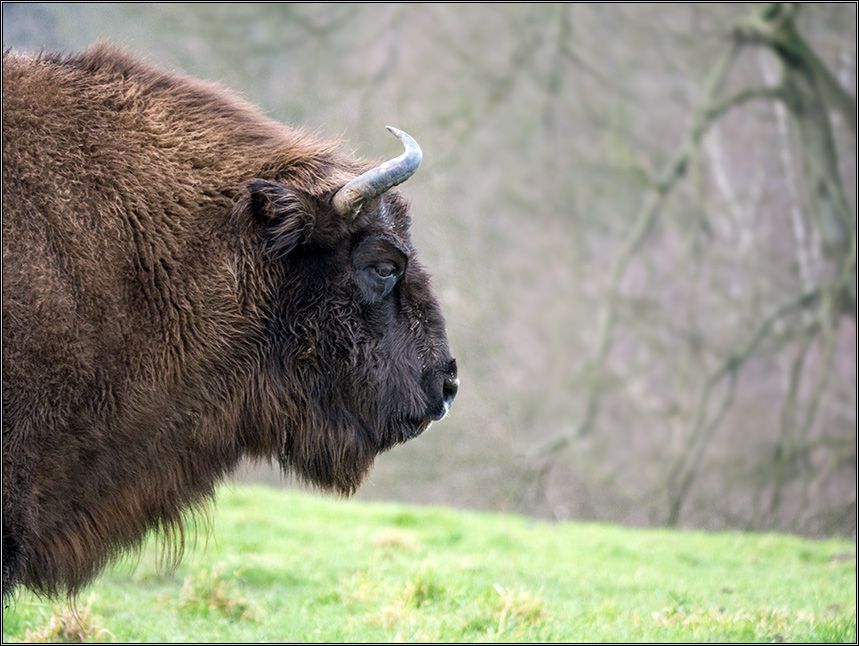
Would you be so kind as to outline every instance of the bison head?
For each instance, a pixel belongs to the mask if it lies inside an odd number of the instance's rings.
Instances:
[[[264,378],[260,384],[283,410],[273,422],[278,428],[257,437],[259,455],[278,454],[283,470],[296,473],[318,486],[350,494],[356,490],[377,453],[416,436],[446,415],[458,389],[457,369],[447,345],[444,321],[427,276],[417,259],[409,237],[410,217],[405,199],[391,188],[409,177],[421,162],[421,149],[409,135],[389,127],[407,150],[400,156],[360,175],[334,193],[311,194],[284,183],[258,179],[248,182],[237,208],[255,221],[265,252],[272,294],[264,314],[266,347],[259,353],[266,365],[256,372]]]

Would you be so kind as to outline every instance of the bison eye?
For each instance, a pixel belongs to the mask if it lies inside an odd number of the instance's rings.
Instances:
[[[402,273],[400,267],[394,263],[390,262],[381,262],[367,269],[369,292],[374,297],[370,300],[379,301],[385,298],[393,289]]]
[[[395,278],[399,276],[400,272],[399,268],[394,263],[382,263],[374,267],[375,274],[384,279]]]
[[[360,242],[353,253],[352,260],[357,285],[365,301],[369,304],[382,302],[392,291],[405,273],[408,261],[407,257],[400,247],[386,239],[378,238],[369,238]]]

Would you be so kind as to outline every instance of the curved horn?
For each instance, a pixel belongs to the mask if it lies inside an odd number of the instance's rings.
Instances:
[[[389,160],[357,177],[338,190],[332,199],[333,205],[338,214],[349,222],[357,216],[363,203],[368,200],[380,196],[391,188],[405,181],[416,171],[422,160],[422,152],[416,141],[409,134],[387,125],[387,129],[399,139],[405,148],[405,152],[396,158]]]

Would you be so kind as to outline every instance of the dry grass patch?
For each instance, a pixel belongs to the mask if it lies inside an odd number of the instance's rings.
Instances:
[[[238,580],[242,570],[236,570],[228,579],[223,576],[224,563],[219,563],[210,570],[202,569],[195,575],[186,577],[184,584],[179,594],[179,609],[194,613],[206,615],[210,613],[216,613],[236,621],[252,621],[258,619],[258,610],[244,597],[240,595]]]
[[[100,625],[92,613],[93,596],[91,596],[83,608],[55,606],[53,614],[47,624],[38,630],[26,630],[23,642],[28,643],[98,643],[112,641],[116,638],[110,631]]]
[[[495,636],[509,635],[520,637],[527,631],[541,627],[548,617],[546,604],[542,599],[522,588],[503,588],[496,585],[494,590],[499,594],[493,608],[496,625]]]

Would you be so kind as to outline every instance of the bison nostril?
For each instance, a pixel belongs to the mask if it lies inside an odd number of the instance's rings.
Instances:
[[[453,401],[458,391],[459,381],[457,378],[445,378],[443,385],[443,395],[445,403],[449,406]]]

